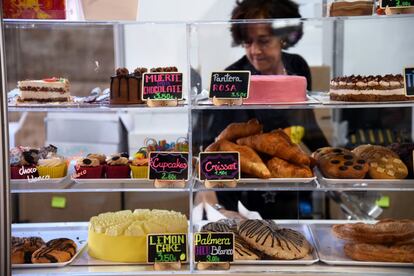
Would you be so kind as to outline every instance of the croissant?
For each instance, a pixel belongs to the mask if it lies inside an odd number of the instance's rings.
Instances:
[[[291,142],[290,138],[281,130],[277,130],[270,133],[259,134],[243,138],[237,139],[237,144],[242,145],[248,146],[260,152],[268,154],[274,157],[275,156],[295,164],[310,166],[310,157],[301,150],[299,146]]]
[[[251,135],[258,134],[262,132],[263,126],[259,123],[257,119],[252,119],[247,122],[241,123],[232,123],[227,126],[217,137],[216,140],[226,140],[231,141],[233,142],[239,138],[246,137]]]
[[[273,157],[272,159],[267,162],[267,166],[271,173],[272,177],[277,178],[309,178],[313,176],[311,169],[308,166],[292,164],[277,157]]]
[[[241,172],[249,174],[261,178],[270,178],[271,174],[269,170],[255,151],[249,147],[245,146],[241,146],[225,140],[219,141],[220,145],[220,151],[236,151],[240,153],[240,160]]]

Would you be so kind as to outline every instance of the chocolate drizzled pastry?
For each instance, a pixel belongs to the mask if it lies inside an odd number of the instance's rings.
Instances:
[[[28,237],[22,238],[16,237],[12,237],[11,259],[13,264],[16,264],[31,263],[31,257],[33,252],[45,245],[45,244],[42,238],[38,237]]]
[[[110,94],[110,104],[138,104],[143,103],[141,95],[141,89],[142,73],[146,72],[147,68],[139,68],[135,69],[133,73],[130,74],[127,68],[116,68],[116,75],[111,77]]]
[[[32,263],[47,263],[66,262],[70,260],[76,253],[77,247],[76,243],[70,239],[64,238],[55,239],[51,240],[44,246],[35,251],[32,255]]]
[[[304,236],[300,233],[291,229],[283,228],[279,228],[273,221],[267,220],[243,220],[238,228],[240,236],[252,247],[263,252],[267,255],[277,259],[301,259],[308,255],[312,250],[311,246]]]

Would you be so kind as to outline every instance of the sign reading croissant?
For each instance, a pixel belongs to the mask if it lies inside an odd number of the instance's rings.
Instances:
[[[229,180],[240,179],[240,175],[239,152],[222,152],[206,153],[202,152],[204,153],[200,153],[199,171],[199,175],[201,180]]]

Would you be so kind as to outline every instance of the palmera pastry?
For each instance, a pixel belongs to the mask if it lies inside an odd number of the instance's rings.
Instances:
[[[272,159],[267,162],[267,166],[270,171],[273,178],[308,178],[313,177],[313,174],[311,170],[308,166],[292,164],[277,157],[273,157]]]
[[[382,220],[374,224],[359,223],[345,224],[340,224],[332,226],[333,233],[339,238],[345,240],[354,242],[367,243],[388,244],[398,242],[402,242],[410,240],[414,238],[414,220],[394,220],[388,219],[386,220]]]
[[[279,228],[273,221],[267,220],[243,220],[239,226],[239,234],[249,245],[258,250],[273,258],[278,259],[290,260],[293,259],[301,259],[308,255],[312,250],[311,246],[304,236],[300,233],[291,229],[283,228]]]
[[[259,254],[255,252],[250,247],[239,235],[237,232],[237,223],[233,220],[226,219],[224,220],[220,220],[216,222],[212,222],[207,224],[202,227],[202,232],[233,232],[235,236],[234,252],[234,256],[236,260],[256,260],[260,259]]]
[[[361,261],[388,262],[393,262],[414,263],[414,243],[401,244],[393,245],[369,244],[365,243],[359,243],[355,244],[351,243],[344,246],[345,255],[354,260]]]
[[[257,119],[252,119],[245,123],[232,123],[227,126],[218,136],[215,140],[226,140],[234,142],[235,141],[239,138],[246,137],[252,135],[257,134],[262,132],[263,126],[259,123]]]
[[[241,146],[225,140],[221,140],[220,143],[220,147],[219,147],[221,151],[236,151],[240,153],[240,160],[241,172],[249,174],[261,178],[270,178],[271,176],[270,172],[266,166],[258,155],[254,150],[247,146]]]
[[[37,250],[32,254],[32,263],[49,263],[66,262],[70,260],[76,253],[77,245],[73,240],[65,238],[60,238],[58,239],[54,239],[47,242],[45,246],[43,246]]]
[[[42,247],[45,243],[42,238],[38,237],[26,237],[22,238],[16,237],[12,237],[12,245],[11,252],[12,250],[11,258],[12,264],[16,264],[31,263],[31,257],[33,252]]]
[[[237,144],[242,145],[248,146],[260,152],[273,156],[275,156],[295,164],[310,166],[310,157],[302,151],[298,145],[294,144],[283,130],[279,129],[269,133],[259,134],[243,138],[237,140]]]

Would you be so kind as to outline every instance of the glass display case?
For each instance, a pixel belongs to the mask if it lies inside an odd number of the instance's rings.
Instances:
[[[258,274],[345,275],[413,275],[413,262],[404,263],[354,260],[344,254],[344,241],[334,237],[332,226],[354,222],[372,223],[381,219],[414,219],[411,204],[414,188],[412,160],[403,177],[363,177],[347,178],[327,177],[316,156],[317,150],[329,146],[350,150],[361,145],[372,144],[384,146],[413,143],[413,100],[341,101],[329,99],[330,80],[342,76],[400,74],[413,63],[411,27],[414,23],[414,15],[327,17],[306,19],[186,22],[75,22],[3,20],[2,68],[3,78],[2,119],[7,128],[2,128],[1,213],[2,256],[2,272],[17,275],[89,275],[234,274]],[[97,260],[88,254],[89,219],[101,213],[135,209],[160,209],[173,210],[187,215],[189,251],[188,260],[179,270],[156,271],[151,264]],[[236,213],[250,219],[261,219],[272,233],[295,230],[309,247],[306,256],[281,259],[250,242],[251,250],[259,256],[254,260],[238,259],[226,270],[200,270],[194,262],[193,235],[208,223]],[[248,33],[259,26],[267,28],[284,43],[291,43],[280,52],[285,65],[283,78],[274,81],[283,87],[267,98],[251,87],[260,80],[251,78],[249,99],[237,104],[216,105],[209,95],[212,73],[227,70],[254,70],[248,62],[267,63],[263,60],[243,56],[251,49],[259,51],[271,46],[266,36],[243,41],[241,47],[232,47],[235,29]],[[126,178],[95,177],[91,179],[79,179],[76,164],[89,153],[111,155],[126,152],[131,163],[145,146],[160,151],[189,151],[189,178],[182,187],[154,187],[154,179],[134,178],[133,173]],[[116,76],[115,69],[125,67],[132,73],[137,68],[173,67],[183,74],[183,98],[175,107],[149,107],[144,104],[111,104],[111,77]],[[10,179],[9,150],[18,146],[41,148],[50,144],[56,146],[58,156],[64,156],[68,171],[58,178]],[[78,246],[77,255],[67,262],[50,264],[10,264],[12,237],[41,236],[45,241],[62,237],[74,239]],[[198,174],[199,152],[210,151],[240,151],[241,157],[241,178],[234,187],[207,187]],[[68,78],[70,82],[70,101],[63,103],[30,103],[19,101],[18,81],[30,79],[48,79],[52,77]],[[227,142],[219,139],[229,124],[240,123],[242,135],[233,128]],[[298,59],[308,70],[309,78],[296,76]],[[293,167],[289,176],[279,175],[272,162],[281,162],[279,170]],[[368,165],[351,164],[356,171],[369,170]],[[279,143],[285,145],[270,153],[267,146]],[[260,128],[252,132],[245,123],[250,120]],[[308,164],[295,164],[297,156],[304,156]],[[263,141],[244,140],[247,136],[257,136]],[[242,220],[237,220],[239,231],[242,237]],[[290,94],[291,98],[280,98],[281,94]],[[349,153],[353,162],[357,153]],[[263,176],[263,170],[269,170],[269,176]],[[245,169],[259,164],[259,169]],[[213,150],[207,146],[218,142]],[[159,228],[168,231],[170,225]],[[306,169],[307,175],[297,173]]]

